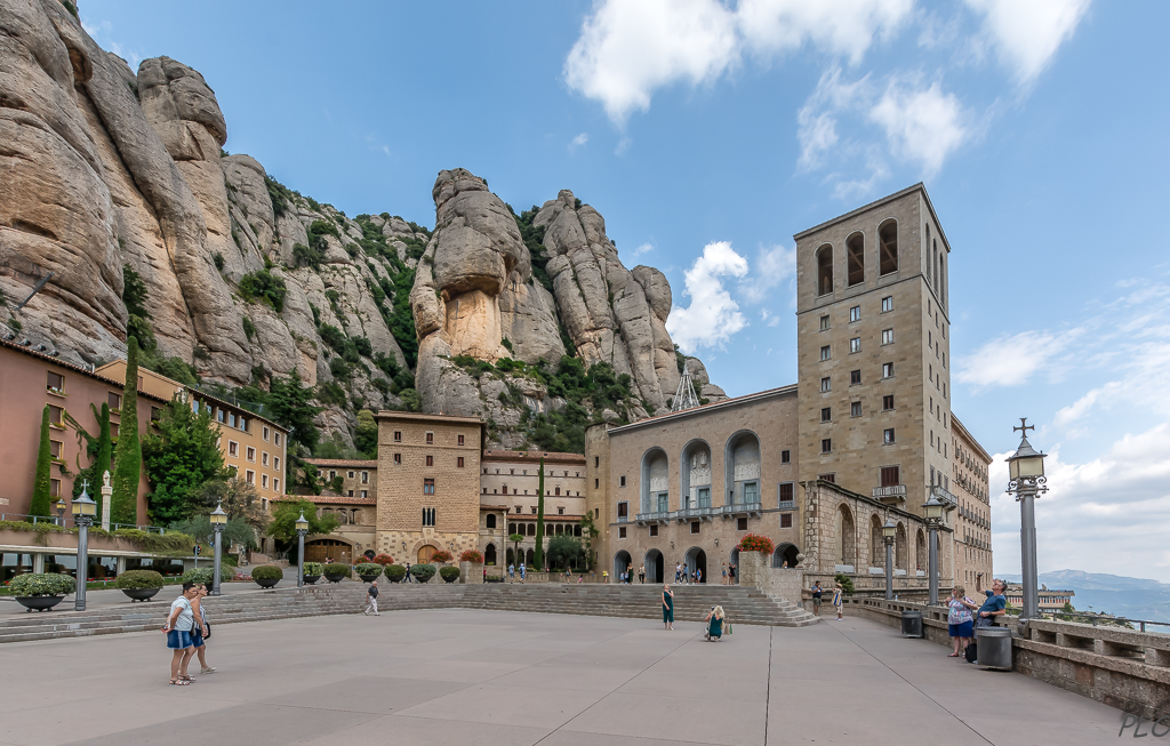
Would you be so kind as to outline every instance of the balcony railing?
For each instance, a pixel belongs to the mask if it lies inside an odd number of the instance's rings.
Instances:
[[[932,492],[939,500],[952,507],[958,507],[958,502],[957,498],[955,495],[939,485],[935,485],[931,489]]]
[[[906,498],[906,485],[889,485],[891,486],[874,487],[872,491],[872,497],[876,499],[887,498]]]
[[[780,510],[787,511],[796,510],[796,503],[793,499],[792,501],[783,501],[779,502],[778,507]]]
[[[693,507],[674,511],[659,511],[639,513],[635,515],[635,521],[640,524],[690,520],[697,519],[711,519],[717,516],[727,516],[751,514],[759,514],[762,510],[762,505],[759,501],[751,503],[739,503],[730,505]]]

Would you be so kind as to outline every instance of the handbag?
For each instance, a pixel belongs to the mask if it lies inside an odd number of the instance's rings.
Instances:
[[[204,640],[210,639],[212,635],[212,627],[210,623],[204,622],[204,625],[207,629],[206,633],[202,636]]]
[[[728,634],[729,635],[733,634],[733,627],[731,622],[727,621],[725,625],[727,635]]]

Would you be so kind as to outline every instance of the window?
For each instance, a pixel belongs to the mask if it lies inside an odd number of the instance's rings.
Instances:
[[[649,537],[658,537],[658,525],[651,525],[649,528]]]
[[[396,465],[401,465],[402,459],[401,453],[393,453],[393,463]]]
[[[268,426],[264,426],[262,430],[262,437],[265,442],[268,442],[270,437],[270,429]]]
[[[791,462],[791,455],[789,450],[781,450],[781,464],[787,464]]]
[[[118,437],[120,429],[120,424],[111,424],[110,426],[112,438],[116,440]],[[59,425],[62,423],[56,423]]]
[[[432,507],[422,509],[422,525],[432,527],[436,525],[436,509]]]
[[[393,442],[402,442],[402,435],[401,431],[393,431]]]
[[[820,347],[820,361],[828,361],[831,357],[831,347],[827,345]]]
[[[497,518],[495,514],[487,514],[485,522],[485,527],[490,529],[497,528]]]
[[[368,484],[369,478],[369,471],[361,471],[361,484]]]
[[[850,353],[857,353],[861,351],[861,341],[859,337],[855,337],[850,339],[849,346]]]
[[[851,417],[858,417],[862,416],[862,405],[860,401],[852,401],[850,407]]]
[[[459,456],[461,457],[457,457],[457,468],[464,468],[465,464],[465,457]]]
[[[849,322],[855,322],[860,321],[861,317],[860,306],[856,305],[849,308]]]
[[[820,248],[816,253],[816,257],[818,272],[818,295],[825,295],[833,292],[833,265],[832,246],[826,245]]]
[[[699,534],[701,530],[701,521],[691,521],[690,532],[692,534]]]
[[[882,378],[890,378],[894,376],[894,362],[887,362],[882,364]]]
[[[428,466],[433,466],[433,455],[426,455],[425,460],[425,465]]]
[[[883,444],[891,444],[895,443],[895,428],[887,428],[883,430]]]
[[[894,340],[894,332],[892,328],[882,330],[882,345],[892,344]]]
[[[435,494],[435,480],[432,478],[424,478],[423,483],[423,494],[427,495],[431,495]]]
[[[619,538],[626,538],[627,532],[627,530],[625,526],[621,526],[623,527],[619,527]]]
[[[255,462],[256,452],[254,447],[248,447],[246,451],[246,459],[250,462]]]
[[[61,374],[50,371],[47,374],[47,384],[46,386],[48,391],[60,394],[64,394],[64,378]]]
[[[425,442],[428,444],[433,444],[434,440],[434,432],[427,432],[425,435]]]
[[[280,492],[280,478],[273,478],[273,490],[279,492]]]
[[[897,225],[895,220],[889,219],[881,224],[878,231],[879,247],[879,274],[884,275],[898,271],[898,244]]]
[[[619,479],[619,483],[621,487],[627,486],[626,485],[626,479],[625,475],[621,475]]]
[[[63,427],[63,423],[62,421],[64,412],[63,408],[51,405],[49,406],[50,416],[50,424],[59,427]]]
[[[859,232],[850,236],[846,241],[847,267],[847,285],[852,286],[862,283],[864,279],[864,236]]]
[[[110,391],[107,396],[107,401],[108,405],[111,410],[120,410],[121,406],[121,395]]]
[[[900,466],[887,466],[881,468],[880,473],[881,487],[899,486],[901,484],[900,475]]]
[[[737,519],[737,531],[746,531],[748,527],[748,522],[747,518],[741,518],[743,517]]]
[[[860,385],[862,381],[861,378],[861,370],[857,369],[850,372],[850,385]]]
[[[617,504],[617,516],[619,520],[624,519],[628,517],[628,501],[622,501]]]
[[[829,473],[827,474],[822,474],[818,475],[818,479],[831,483],[835,483],[835,473]]]
[[[595,489],[599,489],[599,478],[595,478],[594,483],[595,481]]]
[[[826,423],[831,421],[831,407],[823,407],[821,410],[821,422]]]
[[[831,453],[832,447],[830,438],[826,438],[821,440],[821,453],[826,454]]]
[[[281,444],[281,432],[274,432],[273,443],[278,446]]]
[[[784,513],[780,515],[780,528],[792,528],[792,513]]]
[[[794,483],[789,482],[779,484],[778,495],[779,501],[781,504],[794,502]]]
[[[268,487],[269,477],[266,473],[261,476],[261,487],[267,489]]]
[[[61,489],[61,480],[55,478],[50,480],[50,496],[59,498],[62,496]]]
[[[228,455],[234,457],[238,457],[238,443],[234,441],[229,441],[228,446]]]
[[[51,458],[58,460],[62,460],[63,445],[62,441],[50,440],[50,452]]]
[[[881,299],[881,313],[889,312],[893,310],[893,296],[886,296]]]
[[[161,409],[152,405],[151,410],[150,418],[152,422],[156,422],[160,420],[161,416]]]
[[[245,479],[248,484],[255,484],[255,472],[252,470],[247,470],[245,473]]]
[[[597,468],[599,467],[599,457],[595,455],[594,462],[594,467]]]
[[[457,437],[457,444],[462,447],[465,443],[465,435],[461,434],[460,433]]]
[[[884,395],[882,400],[883,404],[883,411],[888,411],[894,409],[894,395],[890,394],[891,395]]]
[[[220,423],[225,423],[226,417],[226,411],[221,408],[216,408],[216,420]]]
[[[826,314],[827,315],[821,315],[820,318],[819,327],[820,331],[825,331],[830,329],[830,316]]]
[[[825,394],[831,390],[831,382],[829,377],[823,377],[820,381],[820,391]]]

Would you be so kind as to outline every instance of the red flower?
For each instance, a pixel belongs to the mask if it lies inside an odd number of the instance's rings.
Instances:
[[[749,533],[742,538],[737,548],[741,551],[752,551],[770,554],[774,551],[774,546],[772,541],[767,537]]]

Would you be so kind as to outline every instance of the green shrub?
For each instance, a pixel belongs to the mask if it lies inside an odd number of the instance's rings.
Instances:
[[[222,253],[217,252],[213,256],[213,261],[215,266],[217,270],[222,271],[225,265],[225,261]]]
[[[181,577],[181,582],[185,583],[189,582],[206,585],[209,587],[213,584],[214,574],[213,568],[201,568],[193,568],[185,571]],[[225,565],[221,567],[220,578],[222,583],[232,580],[235,575],[234,569]]]
[[[416,564],[411,566],[410,572],[417,582],[421,583],[425,583],[435,575],[436,571],[436,567],[431,564]]]
[[[853,594],[855,590],[852,579],[847,575],[843,573],[839,573],[835,575],[835,583],[839,583],[842,587],[843,592],[847,595]]]
[[[282,312],[285,296],[287,291],[283,279],[270,273],[266,268],[243,276],[240,280],[238,288],[245,301],[268,303],[277,313]]]
[[[19,597],[64,595],[73,591],[75,587],[75,579],[68,575],[53,573],[28,573],[17,576],[10,582],[9,587],[13,595]]]
[[[356,573],[364,580],[375,579],[382,573],[382,565],[372,562],[364,562],[359,564],[354,568]]]
[[[192,536],[179,532],[169,532],[162,534],[135,529],[117,529],[112,534],[117,538],[126,539],[136,544],[145,552],[157,554],[189,554],[192,546],[197,542]]]
[[[460,571],[459,568],[452,566],[444,566],[439,569],[439,576],[447,583],[451,583],[458,579],[460,575]]]
[[[246,337],[250,342],[256,334],[256,329],[253,323],[249,317],[244,316],[242,320],[242,326]]]
[[[303,566],[303,575],[307,577],[320,577],[323,573],[324,564],[317,562],[305,562]]]
[[[279,580],[283,578],[283,571],[280,567],[273,565],[263,565],[253,568],[251,575],[254,580]]]
[[[390,564],[385,567],[385,575],[390,582],[398,583],[402,581],[406,574],[406,570],[404,566],[396,564]]]
[[[146,589],[161,588],[164,584],[164,577],[159,573],[152,570],[131,570],[121,573],[115,580],[114,587],[121,589]]]
[[[331,582],[338,582],[342,579],[349,577],[350,573],[350,566],[339,563],[331,563],[325,565],[323,571],[325,578]]]

